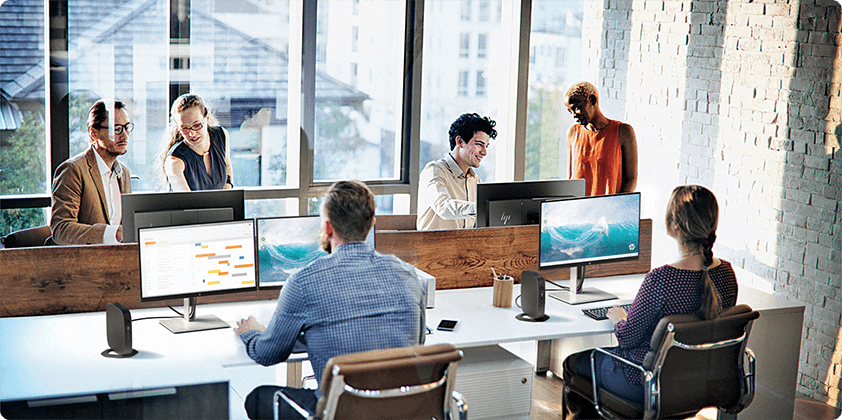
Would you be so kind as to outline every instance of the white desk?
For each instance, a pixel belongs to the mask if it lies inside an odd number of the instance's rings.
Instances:
[[[497,308],[492,305],[492,291],[491,287],[440,291],[436,292],[436,308],[427,311],[427,325],[434,328],[441,319],[454,319],[459,321],[454,332],[435,331],[427,337],[427,343],[451,343],[462,349],[516,341],[538,341],[536,371],[549,370],[561,374],[560,365],[563,357],[551,353],[558,343],[575,342],[586,336],[608,343],[613,336],[613,326],[609,320],[595,321],[581,313],[582,308],[607,306],[632,302],[645,275],[634,275],[587,279],[587,287],[596,287],[617,295],[619,299],[579,305],[569,305],[549,297],[546,298],[545,313],[551,317],[546,322],[525,322],[514,319],[521,311],[514,305],[510,308]],[[782,413],[793,413],[804,308],[803,304],[790,302],[782,298],[740,284],[737,303],[745,303],[762,314],[754,323],[748,344],[757,357],[756,394],[753,403],[740,414],[740,418],[753,419],[781,418]],[[519,296],[520,290],[516,284],[512,296]]]
[[[107,347],[105,313],[99,313],[0,319],[0,401],[40,399],[228,381],[225,368],[254,365],[231,328],[173,335],[155,320],[133,321],[133,346],[140,354],[128,359],[108,359],[99,354]],[[435,331],[427,337],[427,343],[451,343],[461,348],[479,347],[509,342],[532,341],[547,343],[551,340],[610,334],[613,329],[610,321],[595,321],[582,314],[581,309],[632,301],[644,275],[632,275],[587,280],[587,286],[600,288],[618,295],[618,300],[571,306],[548,297],[545,311],[550,319],[539,323],[522,322],[514,318],[521,311],[515,306],[506,309],[492,307],[492,291],[491,287],[440,291],[436,292],[436,308],[427,310],[427,325],[434,328],[442,318],[459,320],[454,332]],[[742,417],[755,410],[778,414],[792,411],[804,306],[741,286],[738,301],[761,311],[761,318],[755,322],[749,345],[758,356],[758,396]],[[214,314],[232,325],[241,318],[252,315],[265,325],[270,320],[276,304],[275,300],[199,305],[198,315]],[[132,310],[132,319],[153,316],[168,316],[173,313],[167,308]],[[547,359],[549,355],[539,352],[539,359]],[[520,288],[516,284],[513,295],[518,296]]]
[[[152,390],[202,384],[225,384],[225,397],[228,395],[229,368],[241,366],[257,366],[246,354],[244,345],[231,328],[178,334],[171,333],[154,319],[133,321],[133,348],[139,352],[134,357],[121,359],[103,357],[100,353],[107,348],[105,312],[31,317],[0,318],[0,401],[61,399],[71,397],[83,400],[97,394],[111,394],[128,391]],[[265,324],[271,318],[276,300],[206,305],[198,305],[198,315],[214,314],[233,326],[239,319],[252,315]],[[176,315],[167,308],[131,310],[132,319],[156,316]],[[292,362],[300,362],[304,356],[292,357]],[[228,410],[227,397],[223,406]],[[300,379],[300,368],[296,371]]]

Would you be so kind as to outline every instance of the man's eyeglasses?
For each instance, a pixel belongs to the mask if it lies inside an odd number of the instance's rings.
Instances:
[[[114,132],[116,136],[117,135],[122,134],[124,131],[128,133],[133,131],[134,126],[132,122],[128,122],[128,123],[122,125],[118,124],[115,124],[114,128]],[[100,129],[108,129],[108,127],[98,126],[95,128]]]
[[[197,132],[203,128],[204,127],[204,123],[200,121],[190,127],[179,127],[178,130],[184,135],[185,135],[189,132]]]

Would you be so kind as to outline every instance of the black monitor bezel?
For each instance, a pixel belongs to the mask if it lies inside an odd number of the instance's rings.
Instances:
[[[489,202],[499,200],[535,199],[544,198],[548,199],[559,198],[581,197],[585,196],[585,179],[553,179],[551,180],[529,181],[497,182],[483,183],[477,184],[477,202],[476,227],[489,227]]]
[[[258,290],[259,278],[257,246],[256,235],[256,224],[255,219],[250,218],[238,220],[191,224],[189,225],[178,225],[138,228],[143,231],[157,229],[173,229],[187,226],[192,227],[199,227],[238,223],[252,223],[252,237],[255,266],[255,285],[244,288],[219,290],[205,292],[189,293],[151,297],[145,297],[143,291],[143,266],[141,254],[142,245],[138,242],[138,252],[139,282],[141,302],[150,302],[188,298],[195,298],[205,296],[240,293],[253,292]],[[140,235],[138,234],[138,240]]]
[[[225,189],[221,190],[191,191],[187,192],[145,192],[122,194],[121,199],[123,235],[123,243],[137,243],[138,229],[135,225],[135,214],[140,213],[171,210],[197,210],[219,208],[233,208],[233,221],[245,220],[245,195],[243,189]]]
[[[641,205],[640,192],[623,193],[594,196],[589,196],[569,198],[563,199],[545,200],[547,202],[568,201],[587,200],[604,198],[612,196],[617,196],[638,195],[638,211],[638,251],[636,255],[630,256],[620,256],[615,258],[611,258],[587,261],[564,262],[560,262],[548,265],[545,265],[542,260],[541,245],[541,230],[539,224],[538,235],[538,266],[539,270],[546,270],[563,268],[580,267],[608,263],[639,260],[641,254],[640,249],[640,209]],[[541,205],[541,220],[543,220],[544,205]]]
[[[283,216],[261,217],[255,219],[255,228],[256,254],[258,258],[257,262],[258,266],[258,272],[260,271],[259,252],[259,225],[260,221],[269,220],[304,218],[320,218],[320,215],[303,215],[299,216]],[[279,284],[262,285],[258,280],[258,289],[263,290],[280,289],[285,285],[285,281]],[[373,241],[376,247],[376,233],[374,223],[369,231],[373,237]]]

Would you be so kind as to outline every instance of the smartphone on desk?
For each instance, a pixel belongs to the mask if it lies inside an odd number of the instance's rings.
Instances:
[[[453,331],[458,321],[454,320],[450,320],[444,319],[438,324],[437,329],[437,330],[444,331]]]

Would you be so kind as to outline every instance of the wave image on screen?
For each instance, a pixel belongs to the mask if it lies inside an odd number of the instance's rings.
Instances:
[[[592,197],[578,199],[546,202],[542,204],[542,213],[540,247],[540,263],[542,267],[557,265],[563,265],[638,256],[639,238],[639,194]]]
[[[282,285],[291,274],[327,254],[321,247],[318,236],[318,232],[320,228],[320,217],[298,217],[267,219],[259,219],[257,232],[258,238],[259,281],[262,286]]]

